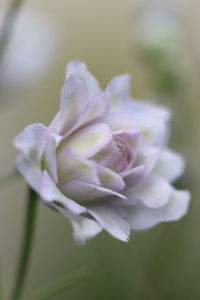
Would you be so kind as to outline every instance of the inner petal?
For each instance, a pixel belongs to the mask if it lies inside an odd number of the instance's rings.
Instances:
[[[135,153],[136,147],[135,149],[134,144],[136,145],[137,144],[137,140],[136,136],[130,135],[129,137],[131,141],[131,143],[129,143],[128,139],[123,136],[123,132],[122,134],[115,135],[108,145],[101,151],[92,158],[100,164],[110,169],[111,169],[117,173],[120,173],[131,166],[135,157]]]

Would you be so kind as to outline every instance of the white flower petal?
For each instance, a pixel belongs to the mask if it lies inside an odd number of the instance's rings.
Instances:
[[[168,203],[164,206],[156,208],[151,208],[146,206],[141,203],[131,207],[127,207],[126,210],[127,214],[126,219],[132,229],[138,230],[142,230],[150,228],[161,222],[177,221],[187,213],[187,211],[190,199],[190,195],[188,191],[182,191],[173,190]]]
[[[127,242],[129,237],[130,232],[130,228],[128,224],[122,217],[120,211],[115,208],[105,206],[95,205],[97,206],[92,206],[88,209],[89,213],[93,216],[106,231],[119,240]]]
[[[81,80],[90,93],[92,95],[93,95],[99,92],[100,90],[99,84],[98,83],[94,76],[91,74],[87,68],[86,64],[79,61],[80,60],[75,60],[73,61],[72,61],[67,65],[66,74],[67,77],[72,74],[74,75]]]
[[[184,170],[184,160],[182,157],[182,156],[175,152],[168,149],[163,149],[160,153],[159,158],[155,167],[154,172],[154,173],[163,177],[168,181],[171,182],[175,181],[183,172]]]
[[[77,242],[82,243],[86,242],[87,240],[92,238],[101,232],[103,228],[98,224],[95,220],[84,217],[80,215],[77,215],[70,213],[61,207],[55,205],[56,210],[57,210],[64,216],[68,219],[69,219],[72,225],[73,229],[73,234],[74,238]]]
[[[79,214],[84,212],[87,210],[84,207],[63,195],[57,187],[49,175],[45,170],[42,174],[41,181],[40,189],[39,193],[45,204],[51,207],[53,207],[55,202],[55,204],[59,205],[58,204],[62,206],[72,212],[76,214]]]
[[[67,182],[65,183],[60,186],[61,191],[66,195],[74,200],[75,200],[81,203],[81,202],[86,201],[94,201],[98,199],[103,200],[105,199],[105,197],[113,196],[126,200],[126,197],[121,194],[114,191],[94,184],[90,184],[85,182],[78,181],[73,180],[75,181]]]
[[[58,173],[59,179],[59,184],[62,184],[73,180],[77,180],[95,184],[100,184],[100,182],[97,171],[97,168],[96,163],[90,160],[85,160],[80,158],[72,152],[70,148],[63,148],[62,150],[57,153],[57,163],[59,174]]]
[[[118,108],[121,109],[121,105],[126,105],[127,101],[130,100],[130,75],[126,74],[124,75],[123,75],[113,78],[109,84],[106,90],[108,93],[109,94],[112,105],[116,110]]]
[[[112,138],[112,133],[110,129],[106,124],[102,123],[98,123],[96,124],[92,124],[89,126],[84,127],[80,129],[69,137],[63,145],[64,147],[66,146],[71,148],[73,152],[83,158],[88,158],[95,155],[98,152],[107,145]]]
[[[79,79],[72,75],[70,75],[66,80],[64,85],[61,91],[60,115],[61,119],[61,126],[59,130],[64,136],[71,129],[72,129],[84,114],[89,100],[89,95],[86,88],[85,88],[83,84]]]
[[[23,153],[37,164],[39,164],[45,148],[46,143],[48,136],[48,128],[42,124],[34,124],[27,127],[15,138],[14,143],[15,147],[19,150],[23,152]]]
[[[102,186],[109,189],[119,192],[123,190],[125,186],[125,184],[121,176],[119,175],[115,172],[110,169],[107,168],[101,165],[98,165],[98,172],[100,180]]]
[[[159,207],[164,205],[168,202],[171,192],[171,186],[163,178],[156,176],[149,176],[140,184],[133,188],[126,191],[125,190],[125,194],[129,200],[135,199],[140,201],[145,205],[152,208]]]

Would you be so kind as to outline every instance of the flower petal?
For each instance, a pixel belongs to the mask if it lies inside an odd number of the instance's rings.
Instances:
[[[43,171],[41,178],[41,182],[40,189],[39,193],[45,204],[51,207],[54,207],[54,204],[58,205],[58,204],[72,212],[76,214],[79,214],[84,212],[87,210],[84,207],[63,195],[52,180],[47,171]]]
[[[154,146],[148,145],[144,145],[139,148],[137,156],[137,159],[135,163],[136,166],[140,166],[143,165],[144,167],[145,174],[146,176],[150,174],[153,170],[156,164],[159,157],[160,149],[160,148]]]
[[[140,201],[145,205],[151,208],[159,207],[164,205],[168,202],[171,192],[171,186],[163,178],[156,176],[148,176],[142,183],[133,188],[126,191],[125,194],[129,200],[135,199]]]
[[[133,187],[142,181],[151,173],[155,166],[159,156],[160,149],[158,147],[145,145],[140,147],[138,151],[137,158],[134,164],[134,168],[126,171],[122,173],[122,175],[126,184],[127,188],[129,188]]]
[[[105,206],[97,205],[95,206],[91,206],[88,210],[88,211],[98,222],[106,231],[119,240],[127,242],[129,237],[130,232],[130,228],[127,222],[123,219],[120,211],[116,208],[109,207]]]
[[[163,177],[168,181],[171,182],[175,181],[183,172],[184,170],[184,160],[181,155],[168,149],[163,149],[160,153],[159,158],[155,167],[154,172],[154,173]]]
[[[19,150],[23,152],[30,160],[33,160],[38,166],[40,163],[40,161],[43,154],[48,136],[48,128],[45,126],[41,124],[32,124],[24,129],[15,139],[14,142],[15,147]]]
[[[118,133],[120,131],[125,131],[129,133],[138,132],[139,132],[139,128],[136,123],[132,114],[129,113],[131,112],[127,112],[121,109],[120,111],[114,112],[109,114],[106,118],[106,125],[107,123],[114,133]]]
[[[40,192],[41,179],[42,175],[40,168],[35,162],[27,157],[22,153],[20,153],[17,157],[16,162],[17,168],[24,178],[33,189],[38,193]]]
[[[171,117],[171,114],[169,110],[165,107],[149,102],[140,100],[137,100],[133,99],[135,100],[131,102],[132,110],[133,111],[136,113],[145,113],[153,115],[156,119],[157,118],[161,119],[165,121],[169,121]]]
[[[126,75],[123,75],[113,78],[109,84],[106,90],[109,93],[112,104],[113,107],[114,105],[114,108],[117,108],[122,105],[126,105],[126,103],[129,99],[130,101],[130,75],[128,74],[124,74]]]
[[[167,204],[164,206],[156,208],[151,208],[146,206],[141,203],[131,207],[126,208],[127,215],[126,219],[132,229],[138,230],[142,230],[150,228],[161,222],[177,221],[187,213],[187,211],[190,199],[190,195],[188,191],[179,191],[174,189]]]
[[[64,142],[63,147],[67,146],[71,148],[73,152],[83,158],[88,158],[94,155],[107,145],[112,138],[112,133],[110,129],[106,124],[102,123],[96,123],[98,124],[93,124],[89,126],[86,126],[80,129],[76,132],[74,133]]]
[[[25,178],[26,180],[26,175],[22,173],[29,172],[28,178],[30,176],[32,167],[34,174],[38,168],[37,174],[44,166],[48,170],[55,182],[57,182],[57,171],[55,155],[57,145],[60,143],[61,137],[53,132],[47,127],[41,124],[34,124],[27,127],[15,138],[14,143],[16,148],[22,151],[23,155],[25,156],[23,160],[22,156],[17,163],[19,169]],[[19,161],[21,161],[21,167]],[[32,186],[36,184],[30,184]]]
[[[132,187],[133,187],[143,180],[145,172],[144,169],[146,168],[142,165],[137,167],[136,167],[124,172],[122,176],[125,182],[127,188]]]
[[[100,180],[99,180],[97,172],[97,168],[95,162],[88,160],[81,159],[71,151],[71,149],[66,147],[57,153],[57,164],[58,168],[59,184],[62,184],[73,180],[77,180],[95,184],[100,184]]]
[[[84,113],[86,109],[89,96],[87,90],[83,84],[79,79],[72,75],[70,75],[66,80],[66,81],[61,91],[60,115],[61,119],[61,126],[59,130],[60,134],[66,135],[67,132],[74,127]]]
[[[65,217],[70,220],[71,223],[73,228],[73,234],[74,238],[77,242],[82,243],[86,242],[87,240],[92,238],[101,232],[103,228],[98,224],[95,220],[84,217],[80,215],[77,215],[70,213],[64,209],[56,205],[55,206],[56,210],[57,210]]]
[[[90,93],[92,95],[93,95],[99,92],[100,90],[99,84],[98,83],[94,76],[91,74],[87,68],[86,64],[81,62],[78,60],[73,60],[75,61],[71,61],[67,66],[66,73],[67,77],[72,74],[74,75],[81,80]]]
[[[94,201],[98,199],[102,199],[103,201],[106,197],[113,196],[126,200],[126,197],[121,194],[114,191],[97,185],[91,184],[84,182],[78,181],[73,180],[75,181],[67,182],[65,183],[60,186],[60,190],[66,195],[76,201],[80,202],[80,203],[84,201]]]
[[[116,173],[117,172],[112,171],[112,170],[100,165],[98,165],[98,173],[100,180],[102,186],[109,189],[119,192],[123,190],[125,186],[125,184],[121,176]]]
[[[82,119],[81,120],[80,125],[86,124],[87,123],[91,121],[97,120],[101,118],[103,118],[103,120],[109,111],[109,100],[106,93],[104,92],[99,92],[99,93],[92,97],[90,101],[88,104],[87,109]]]

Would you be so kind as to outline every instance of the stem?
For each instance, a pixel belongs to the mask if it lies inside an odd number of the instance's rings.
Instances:
[[[12,295],[11,296],[11,300],[16,300],[20,299],[20,297],[25,279],[26,274],[30,256],[31,252],[31,248],[33,239],[35,221],[36,217],[37,207],[37,194],[30,188],[29,187],[28,196],[28,201],[26,210],[26,214],[24,228],[24,229],[21,252],[19,260],[19,263],[17,271],[17,275]]]
[[[12,31],[14,27],[15,22],[20,8],[23,1],[24,0],[12,0],[7,13],[5,17],[0,35],[0,60],[1,60],[3,56],[9,41],[10,36]]]

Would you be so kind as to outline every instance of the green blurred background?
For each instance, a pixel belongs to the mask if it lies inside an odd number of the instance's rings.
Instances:
[[[149,300],[162,299],[179,300],[200,300],[200,240],[199,167],[200,161],[199,154],[200,106],[199,102],[200,92],[199,78],[200,72],[200,38],[199,34],[200,18],[200,8],[198,0],[167,1],[117,0],[42,0],[26,0],[22,6],[22,10],[32,10],[49,15],[56,25],[56,33],[59,37],[57,48],[53,62],[41,79],[23,89],[10,88],[0,94],[0,176],[7,174],[13,169],[16,153],[12,144],[13,139],[26,125],[37,122],[48,124],[58,109],[60,89],[63,83],[66,63],[75,58],[85,61],[92,72],[104,87],[113,76],[129,72],[132,76],[133,97],[154,101],[170,107],[173,112],[171,140],[170,145],[186,157],[186,173],[177,183],[177,187],[191,190],[192,200],[188,215],[178,222],[162,224],[146,232],[133,232],[130,241],[125,244],[104,233],[82,246],[77,245],[72,238],[70,225],[64,218],[40,204],[33,250],[24,292],[24,299],[29,299],[30,293],[43,284],[75,270],[82,266],[88,266],[92,271],[92,275],[85,281],[73,289],[54,298],[56,300],[68,299],[73,300]],[[13,283],[20,247],[26,198],[26,184],[21,180],[17,180],[0,190],[0,274],[5,296],[10,294]],[[152,36],[153,42],[149,44],[149,30],[147,34],[147,45],[141,38],[141,24],[151,10],[154,16],[154,10],[161,15],[161,20],[166,15],[173,19],[171,33],[165,36],[167,23],[153,23],[152,30],[161,30],[156,39]],[[8,7],[9,1],[3,0],[0,5],[4,9]],[[47,51],[48,46],[40,51]]]

